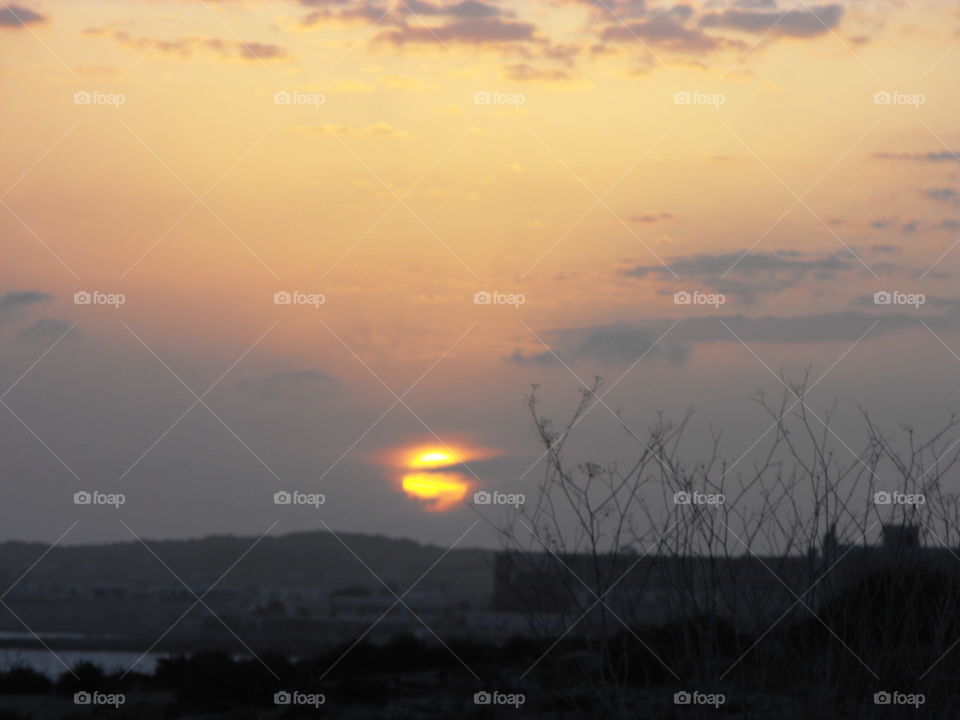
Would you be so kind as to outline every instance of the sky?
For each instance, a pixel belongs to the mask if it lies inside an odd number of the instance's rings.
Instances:
[[[960,405],[960,184],[959,9],[944,2],[709,1],[679,4],[625,0],[201,0],[17,1],[0,6],[0,242],[0,481],[0,539],[78,542],[173,538],[334,528],[449,544],[470,527],[466,545],[494,545],[489,523],[468,503],[475,491],[534,494],[544,465],[525,397],[536,383],[544,412],[562,422],[597,375],[608,393],[576,428],[572,459],[624,462],[642,450],[633,439],[658,417],[697,408],[689,452],[696,457],[712,427],[723,429],[723,452],[736,459],[770,424],[751,396],[784,391],[777,374],[816,378],[811,408],[836,407],[836,436],[855,449],[864,437],[860,408],[894,432],[905,422],[932,429]],[[76,505],[80,491],[124,495],[123,507]],[[323,504],[275,505],[275,492],[323,494]]]

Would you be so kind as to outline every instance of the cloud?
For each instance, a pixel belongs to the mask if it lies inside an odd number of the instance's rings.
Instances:
[[[608,0],[601,2],[594,0],[557,0],[557,2],[574,5],[587,6],[595,15],[603,17],[629,18],[642,16],[647,13],[646,0]]]
[[[640,42],[673,52],[701,54],[731,47],[743,47],[743,43],[709,35],[694,27],[688,27],[686,21],[692,12],[688,6],[677,6],[671,10],[651,18],[626,23],[622,21],[604,27],[599,34],[604,42]]]
[[[18,337],[27,341],[47,341],[55,339],[63,335],[70,329],[72,324],[65,320],[57,318],[44,318],[38,320],[31,324],[18,330]]]
[[[574,43],[565,43],[557,42],[547,49],[540,57],[554,60],[565,66],[569,67],[573,66],[577,57],[581,55],[583,48],[582,46]]]
[[[929,199],[936,202],[941,202],[956,203],[960,202],[960,192],[953,188],[945,187],[947,188],[929,188],[921,191],[924,196]]]
[[[503,72],[509,80],[566,81],[571,79],[570,70],[583,49],[576,44],[552,42],[538,33],[536,24],[517,19],[516,13],[490,0],[403,0],[386,5],[380,0],[300,0],[303,5],[314,9],[298,22],[301,28],[326,23],[361,21],[379,29],[370,42],[402,48],[406,46],[435,46],[461,45],[489,49],[512,56]]]
[[[407,25],[379,34],[377,39],[400,45],[411,43],[418,44],[447,44],[454,43],[474,45],[492,45],[505,44],[535,40],[535,26],[529,23],[501,18],[458,19],[438,26],[413,26]]]
[[[545,68],[529,63],[516,63],[505,66],[504,71],[506,78],[512,81],[523,81],[527,80],[548,81],[564,81],[569,80],[573,77],[570,72],[561,68]]]
[[[469,19],[498,17],[506,14],[502,9],[489,3],[476,0],[463,0],[459,2],[447,3],[430,2],[422,0],[404,0],[398,10],[402,13],[423,16],[440,16]]]
[[[671,364],[680,365],[685,359],[690,349],[672,341],[653,346],[663,331],[655,332],[649,328],[619,323],[595,327],[559,329],[547,331],[552,349],[526,354],[518,349],[507,359],[515,364],[546,366],[588,358],[596,358],[619,362],[633,362],[642,356],[647,359],[666,358]]]
[[[389,8],[374,3],[362,2],[335,1],[313,0],[300,0],[303,6],[320,8],[310,12],[298,21],[301,28],[309,28],[326,23],[364,23],[371,24],[376,23],[385,25],[396,24],[400,20],[390,15]]]
[[[700,253],[671,259],[668,264],[678,274],[719,275],[730,271],[739,273],[798,271],[806,272],[824,270],[828,271],[839,270],[850,266],[853,262],[848,256],[838,253],[818,255],[804,251],[782,250],[767,252],[744,249],[726,253]],[[662,264],[635,267],[628,271],[630,275],[640,277],[652,273],[665,274],[669,272]],[[731,269],[735,262],[737,267]]]
[[[13,4],[0,7],[0,28],[21,28],[29,25],[40,24],[47,22],[49,18],[28,8]]]
[[[54,297],[47,293],[39,291],[29,290],[27,291],[12,291],[0,296],[0,313],[11,312],[28,305],[50,301]]]
[[[929,229],[934,230],[955,231],[960,229],[960,221],[952,219],[947,219],[930,226]]]
[[[937,163],[946,162],[960,162],[960,150],[949,150],[945,151],[917,152],[876,152],[872,156],[879,159],[904,160],[908,161]]]
[[[536,81],[547,82],[570,81],[573,77],[571,71],[574,67],[578,58],[582,53],[584,48],[578,44],[557,42],[537,54],[536,60],[530,62],[528,58],[522,62],[507,64],[504,68],[504,73],[507,78],[513,81]]]
[[[384,3],[373,0],[301,0],[300,5],[315,8],[299,21],[299,26],[308,28],[327,23],[363,23],[401,27],[400,31],[409,30],[408,23],[410,18],[426,18],[465,22],[484,21],[512,17],[512,14],[494,4],[480,0],[460,0],[456,2],[437,2],[433,0],[405,0],[399,3]]]
[[[208,40],[204,42],[208,48],[212,48],[228,56],[236,53],[241,59],[258,59],[263,60],[284,59],[290,56],[284,46],[277,44],[269,43],[236,41]]]
[[[776,10],[732,9],[717,13],[708,13],[701,18],[700,25],[707,28],[724,28],[773,36],[800,38],[814,37],[828,32],[839,24],[844,11],[840,5],[830,4],[783,12]]]
[[[911,327],[922,327],[921,320],[932,327],[943,327],[945,321],[941,316],[900,313],[871,313],[849,310],[839,312],[791,316],[775,316],[749,317],[741,314],[729,315],[721,318],[701,317],[684,320],[678,325],[676,339],[681,342],[700,343],[727,342],[738,342],[731,330],[745,343],[809,343],[854,342],[877,322],[869,337],[876,337]],[[728,330],[719,320],[727,324]]]
[[[945,308],[953,312],[956,317],[956,311],[960,310],[960,299],[935,296],[925,296],[924,306],[931,307]],[[870,308],[876,309],[878,307],[875,303],[873,294],[859,296],[850,304],[855,307]],[[933,320],[942,324],[947,320],[954,319],[941,317]],[[924,318],[927,322],[930,318]]]
[[[399,139],[408,139],[413,136],[407,131],[397,130],[387,122],[379,122],[363,127],[356,127],[340,124],[326,124],[318,126],[313,126],[306,128],[311,134],[356,138],[379,137]]]
[[[626,277],[639,278],[654,276],[664,279],[673,279],[671,270],[685,280],[693,278],[704,286],[737,298],[746,303],[755,303],[759,295],[778,293],[790,289],[811,278],[816,280],[831,279],[841,272],[860,271],[863,267],[854,257],[845,253],[817,254],[785,250],[765,252],[743,250],[726,253],[705,253],[673,258],[667,261],[666,266],[659,264],[639,265],[622,269],[621,273]]]
[[[22,291],[11,291],[0,296],[0,325],[19,317],[25,309],[38,304],[47,302],[53,299],[52,295],[44,292],[33,290],[26,290]]]
[[[630,222],[646,224],[652,224],[667,220],[673,219],[674,216],[670,213],[664,212],[651,212],[647,211],[642,213],[631,216],[628,218]]]
[[[720,343],[746,343],[801,344],[842,342],[853,343],[869,332],[863,340],[869,340],[926,324],[935,329],[957,327],[958,301],[945,301],[939,304],[953,311],[949,316],[926,314],[883,312],[877,313],[855,310],[793,316],[767,316],[752,317],[741,314],[714,316],[685,317],[678,322],[667,318],[653,319],[648,324],[618,323],[586,327],[553,329],[543,332],[553,351],[525,353],[518,349],[506,359],[516,364],[545,366],[558,365],[557,355],[566,363],[587,359],[616,363],[631,363],[641,359],[664,359],[674,366],[682,365],[697,345]],[[653,345],[662,336],[660,343]]]
[[[84,31],[84,35],[93,36],[110,37],[124,47],[146,50],[154,49],[163,53],[179,55],[183,58],[191,58],[195,50],[200,49],[210,51],[224,58],[247,60],[279,60],[288,59],[290,55],[285,46],[271,43],[251,42],[205,37],[187,37],[174,40],[166,40],[133,36],[122,30],[103,28],[91,28]]]
[[[895,217],[893,218],[879,218],[870,222],[869,227],[875,230],[898,230],[904,234],[911,234],[921,231],[953,231],[960,228],[960,221],[953,219],[947,219],[936,222],[924,222],[919,219],[912,219],[904,221]]]

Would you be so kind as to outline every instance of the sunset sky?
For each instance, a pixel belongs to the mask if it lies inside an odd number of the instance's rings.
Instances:
[[[660,409],[676,417],[693,404],[698,412],[690,450],[714,427],[722,429],[725,453],[739,457],[770,424],[749,395],[783,391],[775,373],[822,375],[810,407],[838,406],[836,431],[854,449],[864,440],[857,407],[871,411],[893,432],[902,421],[932,428],[960,406],[960,87],[960,9],[937,1],[815,3],[763,0],[663,3],[639,0],[197,0],[0,1],[0,242],[0,477],[0,539],[54,540],[79,518],[70,541],[130,539],[115,510],[74,506],[75,491],[123,492],[122,518],[148,537],[191,537],[215,533],[258,534],[279,519],[277,532],[331,527],[449,544],[476,518],[462,503],[411,497],[410,471],[464,483],[464,491],[534,492],[541,451],[523,397],[538,382],[545,412],[563,421],[596,374],[611,391],[577,429],[577,459],[628,459],[639,451],[622,424],[642,435]],[[277,490],[325,494],[323,508],[275,506]],[[719,301],[677,305],[678,291]],[[482,523],[466,544],[494,542]],[[891,304],[876,304],[876,292],[898,293]]]

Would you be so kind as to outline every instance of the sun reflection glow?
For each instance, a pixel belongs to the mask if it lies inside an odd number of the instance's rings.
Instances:
[[[457,456],[451,452],[443,450],[430,450],[421,453],[416,456],[411,463],[411,467],[419,468],[440,467],[452,465],[458,462]]]
[[[402,487],[407,494],[421,501],[428,511],[442,512],[451,508],[464,499],[469,490],[469,483],[463,475],[458,473],[409,473],[402,478]]]
[[[459,451],[448,448],[419,447],[404,454],[403,466],[405,471],[401,479],[401,487],[408,496],[417,500],[429,512],[441,512],[451,509],[464,500],[471,487],[469,479],[455,467],[464,460],[463,454]]]

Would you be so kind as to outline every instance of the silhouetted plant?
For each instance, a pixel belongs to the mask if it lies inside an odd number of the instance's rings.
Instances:
[[[631,689],[681,685],[724,691],[745,717],[769,717],[778,693],[793,691],[798,717],[874,711],[873,692],[884,688],[928,688],[933,696],[944,674],[923,671],[954,666],[938,658],[959,638],[957,579],[960,557],[946,549],[960,543],[959,504],[942,484],[959,459],[956,416],[923,440],[908,424],[890,436],[864,411],[865,434],[856,451],[833,430],[834,407],[816,413],[808,404],[809,376],[798,382],[782,381],[785,390],[774,404],[761,392],[755,399],[771,424],[753,446],[733,461],[722,458],[719,433],[713,432],[706,458],[694,461],[681,449],[693,412],[672,423],[660,413],[642,437],[621,421],[627,440],[638,447],[630,464],[569,461],[566,443],[586,413],[603,400],[599,378],[586,390],[568,422],[560,428],[541,415],[536,385],[527,400],[543,450],[544,473],[536,495],[509,517],[500,530],[504,551],[497,570],[510,583],[516,608],[524,610],[534,636],[545,640],[571,632],[552,652],[570,660],[563,666],[542,659],[537,666],[541,682],[556,688],[558,670],[569,684],[569,695],[585,717],[635,717]],[[927,502],[885,505],[875,501],[879,491],[923,496]],[[587,652],[567,652],[573,636],[587,644]],[[924,708],[942,699],[939,712],[957,691],[944,691]],[[898,574],[858,578],[894,565]],[[885,525],[885,545],[878,547],[876,537]],[[707,504],[685,501],[698,492]]]
[[[0,695],[7,695],[20,694],[24,695],[37,694],[44,694],[50,691],[52,687],[51,681],[44,675],[28,667],[22,666],[15,666],[9,670],[0,673]]]

